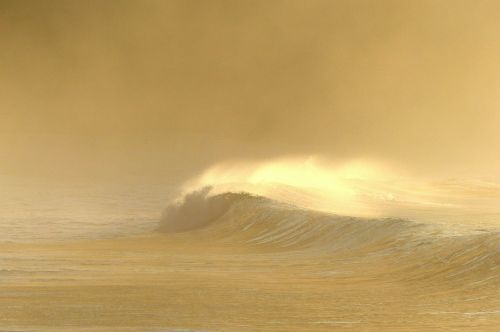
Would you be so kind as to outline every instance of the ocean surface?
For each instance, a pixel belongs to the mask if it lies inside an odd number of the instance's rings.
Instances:
[[[2,177],[0,181],[0,242],[15,242],[64,241],[82,239],[110,238],[152,231],[156,227],[159,218],[173,192],[172,188],[165,184],[151,184],[143,185],[135,183],[122,183],[118,184],[85,182],[50,182],[37,179],[25,179],[13,177]]]
[[[0,330],[19,331],[329,331],[346,330],[369,331],[497,331],[500,324],[500,186],[491,182],[466,182],[450,181],[433,184],[435,190],[423,200],[378,183],[376,189],[372,184],[357,182],[354,187],[360,195],[350,208],[369,207],[373,215],[339,214],[332,210],[311,207],[311,202],[317,198],[325,202],[325,196],[317,197],[310,190],[274,184],[261,191],[246,185],[247,191],[227,190],[228,186],[200,188],[174,201],[176,189],[164,184],[150,185],[73,183],[45,184],[25,179],[4,179],[0,191]]]

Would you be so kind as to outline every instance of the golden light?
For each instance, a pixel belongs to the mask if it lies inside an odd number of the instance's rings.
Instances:
[[[229,191],[234,192],[242,191],[264,196],[301,207],[343,214],[362,216],[373,216],[378,214],[371,206],[370,199],[377,197],[378,199],[395,200],[395,194],[390,192],[380,193],[376,185],[381,182],[385,182],[390,179],[388,172],[384,172],[380,166],[373,162],[363,161],[357,161],[341,164],[335,164],[326,160],[315,157],[296,157],[275,159],[259,162],[231,162],[218,164],[210,168],[197,178],[187,183],[184,188],[185,192],[206,186],[212,186],[212,194]]]

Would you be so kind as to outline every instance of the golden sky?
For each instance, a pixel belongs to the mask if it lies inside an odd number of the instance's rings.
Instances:
[[[251,159],[314,154],[333,159],[367,158],[386,161],[423,174],[497,173],[500,168],[500,26],[500,2],[495,0],[455,0],[243,1],[8,1],[0,0],[0,173],[23,175],[67,177],[113,177],[142,175],[182,177],[221,160],[243,158]]]

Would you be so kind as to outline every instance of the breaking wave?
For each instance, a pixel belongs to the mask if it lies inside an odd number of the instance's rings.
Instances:
[[[474,287],[500,283],[500,232],[458,234],[434,225],[414,222],[399,218],[365,218],[344,216],[302,208],[261,196],[244,193],[235,193],[229,192],[211,195],[210,188],[206,187],[188,194],[167,208],[160,223],[159,231],[170,233],[188,233],[199,241],[212,241],[255,248],[267,252],[326,260],[340,257],[365,261],[369,260],[382,261],[387,267],[386,271],[395,277],[407,280],[435,280],[459,287]]]

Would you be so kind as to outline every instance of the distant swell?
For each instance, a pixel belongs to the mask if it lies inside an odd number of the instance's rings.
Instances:
[[[500,233],[453,235],[437,227],[416,223],[402,219],[392,219],[388,218],[372,219],[341,216],[298,208],[291,205],[244,193],[227,193],[211,196],[209,187],[187,195],[184,199],[169,206],[166,210],[159,226],[160,232],[188,232],[199,240],[216,241],[238,245],[258,247],[267,252],[284,253],[319,259],[338,257],[355,258],[361,260],[372,260],[383,259],[392,278],[399,278],[409,280],[434,280],[459,287],[474,287],[494,284],[500,282]]]

